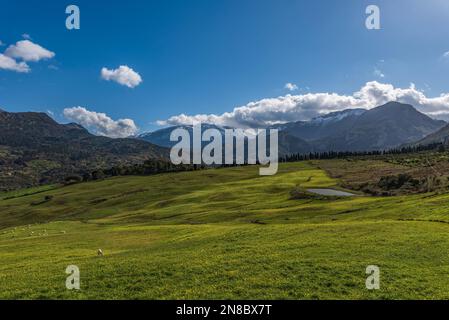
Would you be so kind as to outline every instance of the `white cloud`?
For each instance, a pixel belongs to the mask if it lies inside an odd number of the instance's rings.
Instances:
[[[286,83],[284,87],[286,89],[290,91],[294,91],[299,89],[297,85],[292,83]]]
[[[130,88],[133,88],[139,85],[142,81],[141,76],[131,68],[127,66],[120,66],[118,69],[112,70],[106,68],[102,68],[101,75],[102,79],[109,81],[111,80],[116,82],[122,85],[124,85]]]
[[[381,79],[386,77],[385,73],[382,71],[385,61],[384,59],[380,59],[380,61],[379,59],[374,67],[373,74],[373,75],[378,78],[382,78]]]
[[[55,53],[48,50],[39,45],[32,42],[28,40],[20,40],[15,45],[11,45],[6,49],[5,54],[6,55],[13,58],[20,59],[27,61],[32,61],[36,62],[45,59],[50,59],[54,57]]]
[[[22,35],[23,38],[28,40],[32,40],[31,36],[29,34],[25,33],[23,34]]]
[[[444,58],[445,58],[449,59],[449,51],[445,52],[442,56]]]
[[[114,120],[112,119],[104,113],[99,113],[92,111],[90,111],[83,107],[64,108],[63,113],[66,118],[79,124],[87,128],[96,134],[106,136],[113,138],[121,138],[135,135],[139,130],[132,119],[124,119]]]
[[[2,69],[19,72],[22,73],[26,73],[30,72],[30,68],[29,67],[25,62],[21,62],[19,63],[15,60],[14,59],[4,55],[0,53],[0,69]]]
[[[380,78],[384,78],[385,76],[385,74],[377,67],[375,67],[374,70],[373,74],[375,74],[373,75]]]
[[[226,112],[220,115],[210,114],[187,115],[181,114],[162,121],[157,121],[158,125],[170,125],[189,124],[201,122],[242,128],[257,127],[263,127],[271,124],[307,120],[319,115],[351,108],[363,108],[368,109],[376,107],[391,101],[397,101],[410,104],[422,112],[439,119],[449,119],[449,92],[436,97],[428,97],[413,84],[408,88],[397,88],[390,84],[380,83],[376,81],[366,82],[362,88],[351,95],[343,95],[335,93],[310,93],[298,95],[288,95],[275,98],[268,98],[252,102],[240,107],[235,108],[230,112]]]

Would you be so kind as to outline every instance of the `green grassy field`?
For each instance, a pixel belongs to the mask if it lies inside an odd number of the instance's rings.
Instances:
[[[277,176],[260,177],[256,166],[167,174],[145,177],[121,177],[63,187],[46,187],[5,194],[0,197],[0,298],[17,299],[258,299],[449,299],[449,193],[433,193],[395,197],[357,197],[343,198],[312,196],[297,199],[290,196],[293,190],[315,187],[338,187],[339,181],[331,178],[314,164],[304,162],[281,165]],[[365,289],[365,268],[369,265],[379,265],[381,272],[381,289],[372,291]],[[66,267],[73,264],[81,269],[81,291],[65,289]],[[96,257],[98,247],[104,251],[104,257]]]

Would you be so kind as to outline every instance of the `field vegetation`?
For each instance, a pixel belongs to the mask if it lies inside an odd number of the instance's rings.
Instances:
[[[390,161],[372,159],[355,161],[341,160],[308,161],[282,164],[276,176],[260,177],[256,166],[251,166],[170,173],[148,176],[125,176],[63,186],[48,186],[2,194],[0,198],[0,299],[300,299],[449,299],[449,193],[442,188],[437,191],[384,197],[369,195],[360,190],[355,197],[328,197],[312,195],[306,191],[310,188],[333,188],[342,190],[364,179],[375,182],[383,175],[397,175],[410,166]],[[372,291],[365,289],[365,270],[368,265],[379,265],[381,272],[381,289]],[[81,273],[81,290],[66,290],[67,265],[77,265]],[[382,172],[369,178],[375,167]],[[99,248],[105,253],[102,257],[96,256]]]

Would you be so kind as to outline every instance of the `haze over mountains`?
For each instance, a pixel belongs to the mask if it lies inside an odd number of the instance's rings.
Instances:
[[[445,122],[441,120],[435,120],[417,111],[413,106],[396,102],[390,102],[384,105],[369,110],[361,109],[349,109],[324,115],[308,121],[302,121],[277,125],[271,127],[279,130],[279,149],[281,154],[333,151],[362,151],[385,150],[420,140],[445,126]],[[140,135],[139,138],[158,145],[169,147],[175,144],[169,140],[171,130],[177,127],[171,127]],[[191,131],[191,126],[176,126],[186,128]],[[218,127],[208,125],[207,128],[212,127]]]

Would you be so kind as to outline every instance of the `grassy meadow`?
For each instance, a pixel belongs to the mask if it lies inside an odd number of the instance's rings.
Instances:
[[[320,168],[335,165],[319,161],[282,164],[277,175],[268,177],[259,176],[257,166],[216,169],[149,176],[128,176],[66,186],[49,186],[0,194],[0,299],[449,299],[449,193],[439,192],[388,197],[358,196],[342,198],[307,194],[306,188],[342,188],[339,178],[333,178]],[[369,265],[379,265],[381,272],[381,289],[372,291],[365,288],[365,268]],[[65,286],[67,265],[77,265],[81,273],[81,290],[67,290]],[[97,257],[99,247],[104,251],[104,257]],[[291,196],[299,189],[303,197]]]

